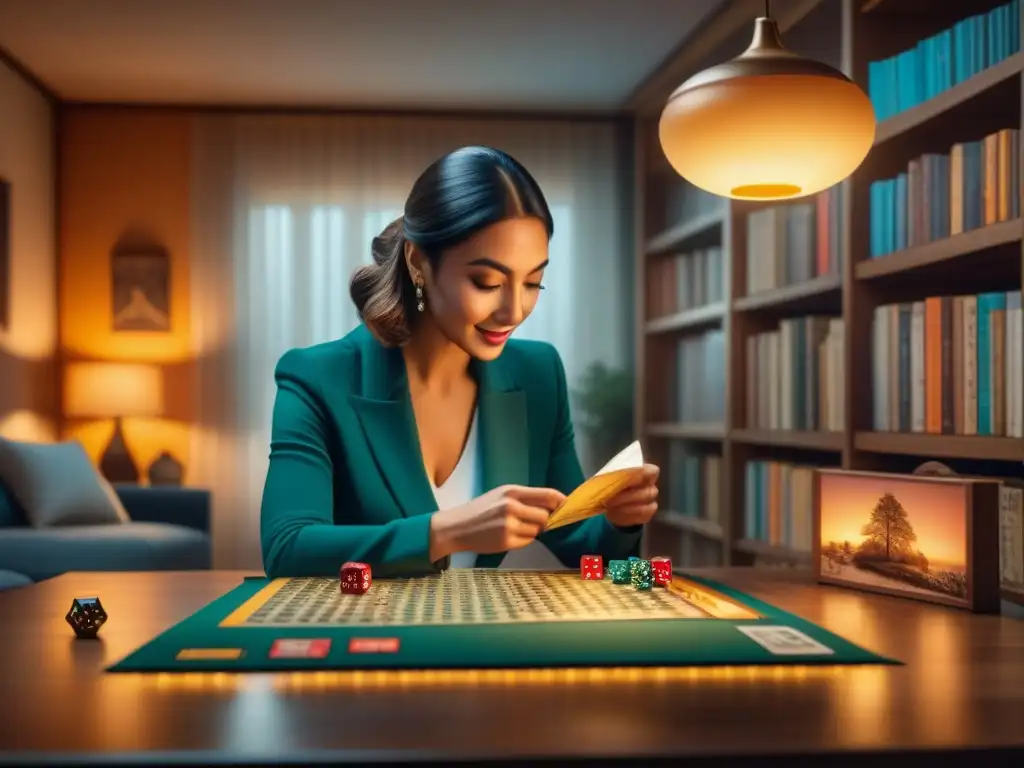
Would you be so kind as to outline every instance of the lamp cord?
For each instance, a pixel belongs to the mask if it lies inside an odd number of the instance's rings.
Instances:
[[[765,0],[765,18],[771,19],[771,0]]]

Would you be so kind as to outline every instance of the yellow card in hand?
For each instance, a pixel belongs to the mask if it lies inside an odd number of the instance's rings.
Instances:
[[[571,493],[563,504],[549,516],[545,529],[550,530],[578,522],[593,516],[603,513],[607,502],[638,479],[641,474],[644,463],[640,441],[635,441],[610,460],[605,466]]]

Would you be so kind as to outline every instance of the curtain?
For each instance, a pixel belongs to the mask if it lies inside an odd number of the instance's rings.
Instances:
[[[483,144],[506,150],[528,168],[543,188],[556,221],[544,294],[516,336],[550,341],[560,350],[571,388],[590,363],[630,364],[631,251],[628,200],[617,126],[610,122],[550,121],[352,116],[209,115],[196,118],[193,137],[192,256],[190,260],[197,412],[192,438],[189,482],[212,490],[215,568],[260,569],[259,507],[268,460],[271,413],[276,390],[272,372],[279,357],[291,347],[312,345],[343,336],[360,322],[348,294],[349,277],[358,266],[370,260],[370,240],[402,212],[406,196],[417,176],[434,160],[460,145]]]

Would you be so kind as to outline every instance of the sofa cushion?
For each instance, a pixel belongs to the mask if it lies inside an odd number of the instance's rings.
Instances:
[[[206,534],[181,526],[158,523],[133,523],[110,525],[0,529],[0,567],[21,573],[36,581],[71,571],[115,571],[192,570],[209,569],[211,560],[210,541]]]
[[[0,591],[17,588],[30,585],[33,583],[31,579],[22,574],[11,571],[4,570],[0,570]]]
[[[20,505],[11,492],[0,479],[0,528],[28,525],[25,514]]]
[[[50,444],[17,442],[0,437],[0,484],[8,488],[23,510],[28,521],[35,529],[55,526],[113,524],[129,522],[129,517],[111,484],[99,474],[80,443],[76,441]]]

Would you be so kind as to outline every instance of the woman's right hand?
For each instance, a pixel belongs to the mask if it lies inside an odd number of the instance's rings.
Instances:
[[[523,547],[531,543],[543,529],[549,516],[565,499],[565,495],[554,489],[507,485],[496,488],[464,505],[434,513],[431,520],[430,558],[433,562],[458,551],[470,551],[483,554],[502,552]]]

